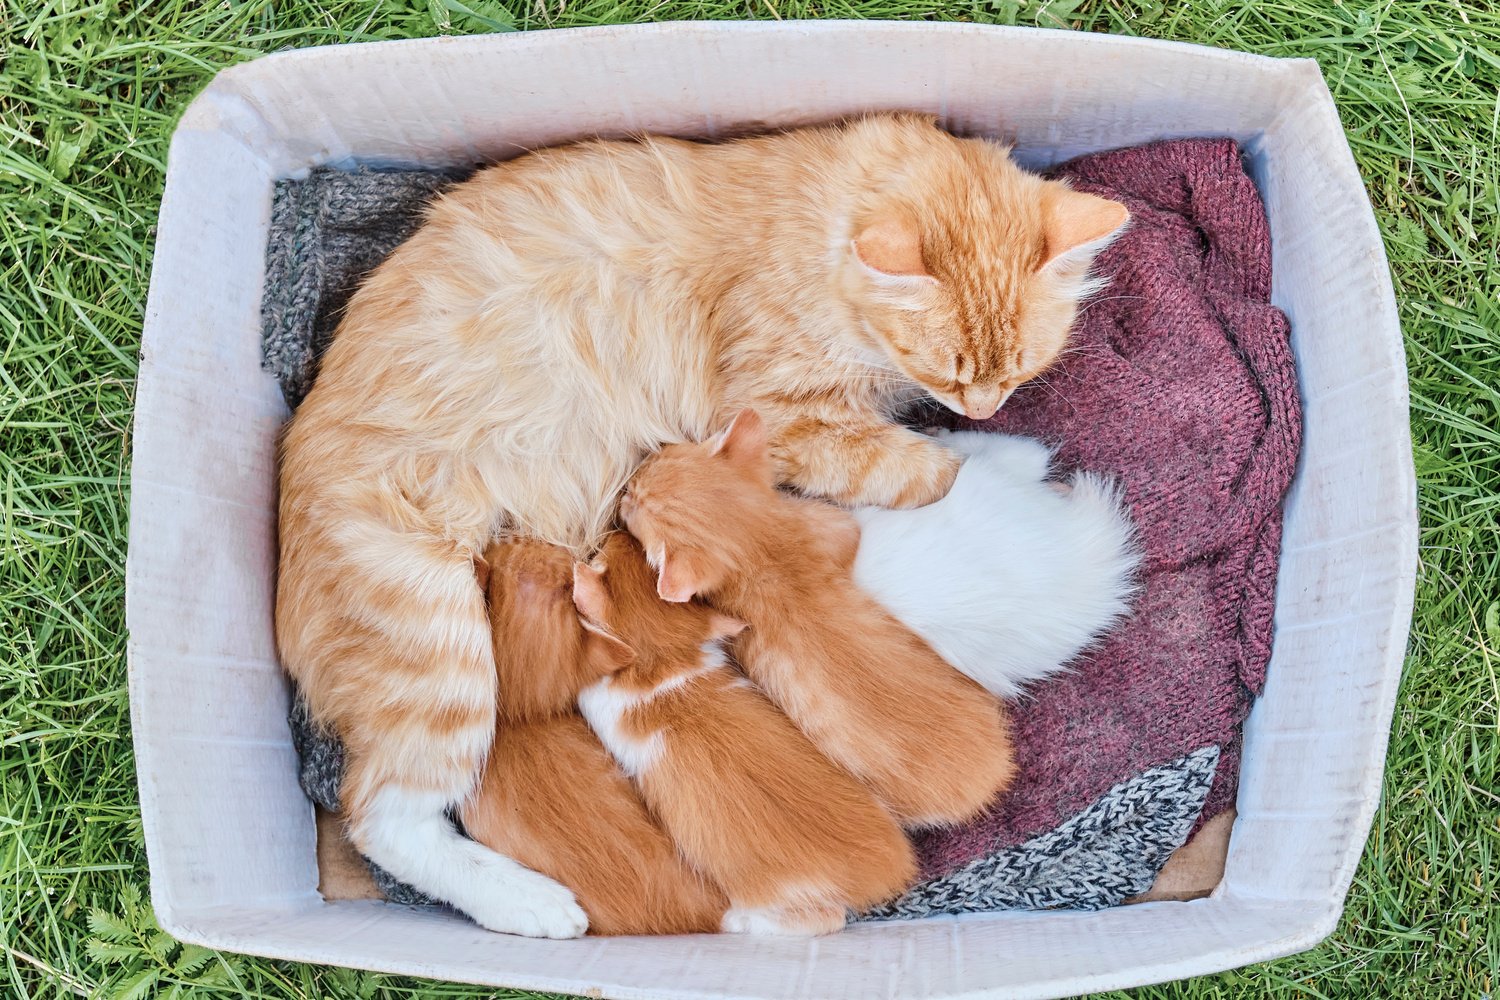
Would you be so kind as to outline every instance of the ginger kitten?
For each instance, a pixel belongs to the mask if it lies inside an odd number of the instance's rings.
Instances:
[[[857,782],[829,762],[788,719],[728,663],[722,644],[744,625],[694,602],[670,604],[657,597],[654,574],[636,542],[624,533],[614,533],[594,563],[576,565],[573,599],[590,625],[619,639],[636,654],[630,663],[581,693],[578,704],[585,718],[627,772],[686,858],[722,886],[732,904],[722,920],[725,931],[779,934],[821,934],[843,928],[848,910],[860,910],[901,893],[915,877],[915,855],[895,822]]]
[[[728,904],[723,892],[684,862],[672,841],[653,819],[630,782],[574,707],[578,690],[628,663],[633,655],[619,641],[583,626],[571,600],[573,559],[567,551],[537,540],[513,539],[492,544],[485,557],[499,686],[499,726],[477,790],[461,807],[460,817],[469,835],[484,845],[554,879],[574,892],[588,917],[590,933],[601,935],[703,933],[718,931]]]
[[[565,889],[457,835],[445,812],[473,789],[495,730],[495,673],[484,606],[471,564],[501,526],[588,553],[612,523],[616,496],[642,458],[662,442],[700,440],[745,406],[766,416],[777,480],[846,503],[918,507],[946,494],[960,463],[953,451],[892,421],[897,407],[924,393],[971,417],[989,416],[1015,386],[1043,370],[1063,347],[1094,256],[1128,218],[1123,206],[1019,170],[999,143],[947,134],[924,115],[882,114],[720,144],[652,138],[547,149],[490,167],[438,199],[421,229],[366,280],[349,304],[313,386],[282,438],[277,648],[319,725],[331,726],[347,746],[343,809],[358,849],[403,881],[463,909],[488,928],[550,937],[582,934],[585,916]]]
[[[707,443],[670,445],[642,465],[621,505],[622,515],[658,573],[658,593],[668,601],[688,601],[697,595],[749,624],[735,651],[744,669],[829,758],[864,782],[904,825],[920,827],[961,822],[977,814],[1011,781],[1014,771],[1005,712],[994,697],[945,662],[931,647],[853,583],[852,570],[860,535],[852,515],[821,502],[777,491],[763,423],[755,412],[747,410],[721,435]]]

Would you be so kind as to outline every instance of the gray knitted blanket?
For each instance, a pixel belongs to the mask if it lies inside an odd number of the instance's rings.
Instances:
[[[454,173],[420,171],[378,172],[362,168],[355,172],[317,170],[306,181],[284,180],[276,183],[266,258],[266,277],[261,308],[263,367],[277,376],[289,406],[296,408],[312,385],[319,356],[330,342],[345,306],[363,278],[419,227],[425,205],[444,188],[462,178]]]
[[[1120,782],[1079,813],[1022,844],[987,854],[954,871],[918,884],[902,898],[867,915],[864,919],[892,919],[1005,909],[1066,907],[1097,910],[1149,890],[1168,857],[1186,840],[1204,805],[1219,757],[1219,747],[1210,744]],[[296,408],[313,383],[319,358],[360,280],[417,228],[428,200],[461,177],[446,172],[380,172],[363,169],[355,172],[316,170],[306,180],[278,182],[275,192],[262,305],[262,366],[278,378],[289,406]],[[301,764],[301,785],[312,800],[336,812],[344,755],[336,737],[313,726],[299,698],[289,719]],[[400,903],[432,902],[371,863],[374,880],[388,898]]]

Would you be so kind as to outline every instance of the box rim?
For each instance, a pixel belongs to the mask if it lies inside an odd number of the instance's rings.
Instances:
[[[989,985],[940,994],[942,1000],[1061,1000],[1065,997],[1161,984],[1217,973],[1297,954],[1317,945],[1335,929],[1343,908],[1330,900],[1318,907],[1287,901],[1272,903],[1214,897],[1190,901],[1163,901],[1141,904],[1132,908],[1191,907],[1209,912],[1220,907],[1289,915],[1286,933],[1239,946],[1228,946],[1197,954],[1188,959],[1063,978],[1032,986]],[[401,975],[487,987],[628,1000],[722,1000],[729,995],[738,1000],[782,1000],[782,994],[766,991],[729,994],[709,989],[600,985],[594,980],[573,981],[541,974],[507,973],[508,982],[501,987],[477,976],[455,975],[418,962],[375,960],[350,967],[383,974]],[[331,964],[308,949],[255,945],[212,926],[212,911],[198,911],[209,917],[210,925],[191,923],[191,916],[174,912],[167,918],[157,915],[161,928],[186,943],[276,960],[319,965]],[[308,905],[313,909],[332,907],[359,909],[398,905],[372,899],[329,903],[319,897]],[[990,916],[986,913],[924,918],[934,922],[978,922]],[[292,916],[306,911],[302,909],[266,907],[263,912]]]
[[[194,118],[224,96],[244,97],[239,92],[241,79],[272,71],[279,65],[317,59],[363,60],[381,57],[385,52],[443,48],[482,51],[497,44],[509,47],[543,47],[635,35],[693,34],[705,37],[760,33],[777,34],[793,30],[832,34],[852,31],[864,34],[941,34],[1050,39],[1105,48],[1138,48],[1218,60],[1225,58],[1279,72],[1309,73],[1324,81],[1316,60],[1308,57],[1278,57],[1181,41],[1043,27],[881,19],[803,19],[769,21],[743,20],[708,21],[676,20],[642,23],[551,28],[316,45],[268,53],[222,69],[186,107],[175,128],[194,127]]]

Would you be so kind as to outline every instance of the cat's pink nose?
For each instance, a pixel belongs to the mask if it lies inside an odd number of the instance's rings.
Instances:
[[[971,394],[964,398],[964,412],[967,417],[974,420],[980,420],[987,419],[995,414],[1011,394],[1011,390],[997,390],[983,395]]]

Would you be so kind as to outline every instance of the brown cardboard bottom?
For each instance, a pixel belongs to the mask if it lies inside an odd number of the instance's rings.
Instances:
[[[364,861],[345,834],[340,816],[318,806],[316,810],[316,830],[317,862],[319,874],[318,890],[325,900],[378,899],[382,898]]]
[[[1231,808],[1213,817],[1185,844],[1174,853],[1163,867],[1152,887],[1145,893],[1126,900],[1126,904],[1153,901],[1182,901],[1206,897],[1217,887],[1223,877],[1230,835],[1237,812]]]

